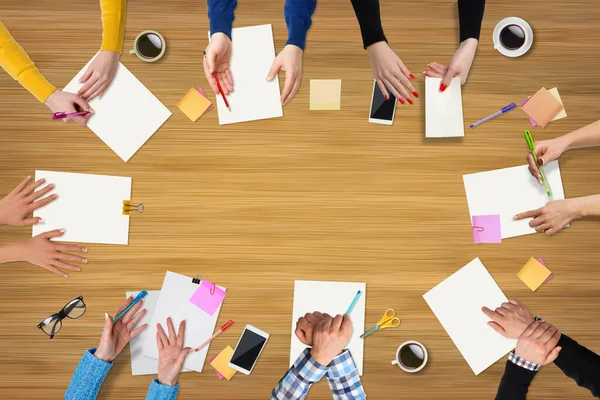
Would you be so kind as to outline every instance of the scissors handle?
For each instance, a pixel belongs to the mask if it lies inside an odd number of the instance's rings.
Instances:
[[[384,324],[387,321],[393,318],[396,314],[394,309],[388,308],[382,317],[378,322],[377,324],[380,325]]]
[[[387,328],[396,327],[400,325],[400,319],[396,317],[395,317],[391,319],[379,326],[379,329],[383,329]]]

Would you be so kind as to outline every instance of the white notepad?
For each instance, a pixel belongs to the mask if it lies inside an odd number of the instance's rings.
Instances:
[[[503,357],[515,347],[517,340],[505,338],[488,325],[489,318],[480,310],[484,306],[493,309],[508,301],[502,291],[479,259],[475,259],[429,291],[423,297],[473,371],[477,375]]]
[[[148,375],[157,374],[158,370],[158,360],[143,355],[143,346],[147,337],[151,332],[155,332],[156,328],[151,327],[152,317],[157,304],[160,290],[149,290],[147,295],[143,298],[143,308],[147,310],[146,315],[137,323],[136,328],[146,323],[148,327],[144,329],[141,333],[130,341],[130,351],[132,375]],[[136,291],[132,292],[126,292],[126,298],[132,296],[135,298],[139,292]],[[188,372],[191,370],[182,369],[182,372]],[[156,342],[156,336],[153,336]]]
[[[534,233],[535,229],[528,226],[532,218],[516,221],[511,219],[517,214],[543,207],[548,201],[564,199],[564,193],[558,161],[553,161],[542,167],[552,193],[552,198],[547,195],[544,185],[540,185],[530,173],[527,165],[484,172],[464,175],[463,178],[470,215],[481,215],[500,214],[502,239]]]
[[[95,98],[89,103],[94,112],[87,122],[87,126],[119,156],[123,161],[127,162],[172,114],[123,64],[119,64],[114,80],[101,98]],[[84,84],[77,82],[87,70],[93,58],[72,80],[63,90],[67,92],[76,93]]]
[[[333,316],[345,313],[359,289],[362,293],[350,314],[353,327],[353,332],[347,347],[350,351],[361,377],[363,373],[363,362],[364,354],[363,345],[364,341],[359,337],[364,333],[366,298],[366,283],[350,282],[308,281],[296,280],[294,287],[294,298],[291,337],[290,362],[290,367],[306,347],[295,335],[296,322],[307,313],[318,311],[322,313],[327,313]]]
[[[188,301],[200,285],[192,282],[192,278],[169,271],[167,270],[157,304],[149,327],[151,334],[148,334],[143,347],[143,354],[148,357],[158,359],[158,349],[156,343],[157,322],[161,324],[167,334],[166,318],[170,316],[177,332],[181,321],[186,320],[186,329],[184,343],[184,347],[195,348],[207,339],[213,335],[222,303],[212,317],[195,305]],[[210,343],[197,352],[193,352],[185,359],[184,367],[201,373],[210,345]],[[226,291],[222,286],[216,286]]]
[[[268,83],[266,79],[275,58],[273,35],[271,24],[232,29],[232,52],[230,64],[230,69],[232,74],[234,91],[226,96],[232,111],[228,110],[220,94],[216,95],[219,121],[220,125],[279,117],[284,116],[281,103],[278,76]]]
[[[44,223],[33,225],[32,236],[56,229],[66,229],[65,233],[56,239],[57,241],[128,245],[129,216],[122,214],[123,200],[131,200],[131,177],[124,177],[45,171],[37,170],[35,174],[35,180],[45,178],[47,184],[54,184],[55,188],[48,194],[56,193],[58,198],[42,208],[34,211],[34,216],[42,218]]]
[[[453,137],[464,137],[464,125],[460,77],[453,78],[451,83],[443,93],[439,89],[442,78],[436,78],[426,77],[425,84],[426,116],[426,137],[434,138]]]

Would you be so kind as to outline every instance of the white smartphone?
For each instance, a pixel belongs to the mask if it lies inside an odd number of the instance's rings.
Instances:
[[[251,325],[246,325],[246,326],[239,340],[229,363],[229,367],[244,374],[249,375],[254,367],[256,362],[262,351],[269,337],[269,334]]]
[[[374,82],[371,105],[369,117],[369,122],[374,123],[388,125],[392,125],[394,119],[396,107],[396,99],[393,94],[389,93],[389,99],[386,100],[375,80]]]

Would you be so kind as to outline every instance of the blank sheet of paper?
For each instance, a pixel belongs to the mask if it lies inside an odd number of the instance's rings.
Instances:
[[[453,137],[464,137],[464,125],[460,77],[453,78],[451,83],[443,93],[439,89],[442,78],[436,78],[426,77],[425,83],[426,117],[426,137],[434,138]]]
[[[123,64],[119,64],[114,80],[101,98],[95,98],[89,103],[94,112],[87,122],[87,126],[126,163],[160,127],[172,114]],[[92,59],[71,81],[63,90],[67,92],[76,93],[84,85],[78,81],[88,69]]]
[[[366,283],[350,282],[308,281],[295,280],[294,289],[294,298],[291,337],[290,362],[290,367],[306,347],[295,335],[296,321],[305,314],[317,311],[331,315],[344,314],[354,298],[358,290],[362,292],[350,314],[353,327],[353,332],[347,347],[350,351],[361,377],[363,373],[363,340],[359,337],[364,333],[366,296]]]
[[[66,232],[55,240],[70,242],[128,245],[129,216],[122,214],[123,200],[131,200],[131,177],[124,177],[45,171],[37,170],[35,174],[35,180],[45,178],[47,183],[56,185],[50,194],[56,193],[59,198],[34,212],[34,216],[42,218],[44,223],[33,225],[32,236],[52,230],[64,228]]]
[[[232,51],[230,67],[234,84],[234,91],[226,96],[232,111],[228,110],[220,94],[216,96],[219,121],[220,125],[279,117],[284,116],[281,103],[278,76],[268,83],[266,79],[275,58],[273,36],[271,24],[232,29]]]
[[[503,239],[535,233],[535,229],[529,226],[530,219],[515,221],[511,219],[517,214],[542,207],[549,201],[564,199],[564,193],[558,161],[553,161],[542,167],[552,193],[552,198],[547,195],[544,185],[540,185],[530,173],[527,165],[520,166],[466,175],[463,178],[470,215],[476,215],[499,214],[501,222],[501,231]]]
[[[490,321],[480,309],[485,306],[493,310],[508,300],[480,260],[476,258],[425,294],[423,297],[475,374],[479,374],[505,355],[515,347],[517,340],[504,338],[486,323]]]
[[[156,343],[157,322],[161,324],[164,330],[168,333],[166,319],[170,316],[177,332],[181,321],[186,320],[184,347],[195,348],[207,339],[213,335],[222,303],[212,316],[188,301],[198,288],[198,284],[192,283],[192,278],[169,271],[167,270],[163,283],[159,298],[149,326],[150,333],[144,342],[143,354],[148,357],[158,359],[158,349]],[[197,352],[193,352],[185,359],[184,367],[201,373],[210,345],[210,343]],[[225,291],[224,287],[216,286]]]

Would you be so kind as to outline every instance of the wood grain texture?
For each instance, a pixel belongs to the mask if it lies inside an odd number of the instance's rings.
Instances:
[[[144,202],[147,212],[131,219],[130,246],[89,246],[89,264],[66,280],[24,263],[0,266],[0,391],[6,399],[61,398],[85,349],[96,346],[105,311],[114,312],[128,290],[159,289],[166,269],[194,277],[196,273],[229,288],[218,324],[232,317],[237,325],[212,343],[209,356],[234,343],[247,322],[271,333],[271,338],[252,376],[237,376],[230,382],[219,381],[209,365],[203,374],[182,374],[180,399],[265,399],[288,367],[294,279],[347,280],[368,282],[367,325],[375,323],[386,308],[394,306],[403,322],[400,328],[381,331],[366,340],[363,384],[370,399],[492,399],[505,366],[502,360],[476,378],[422,298],[423,293],[478,255],[508,296],[520,298],[533,310],[591,349],[600,351],[598,305],[599,224],[595,221],[578,221],[554,238],[536,235],[507,240],[501,245],[472,245],[462,174],[524,164],[526,148],[521,131],[531,125],[519,109],[488,123],[457,140],[424,140],[424,98],[409,106],[399,106],[393,127],[380,126],[367,123],[373,77],[349,0],[320,1],[308,39],[302,87],[284,111],[284,118],[219,127],[216,110],[192,124],[175,106],[190,87],[208,88],[200,63],[208,26],[205,1],[151,1],[129,0],[124,50],[129,50],[136,35],[145,28],[159,30],[169,42],[165,58],[152,66],[124,53],[122,61],[174,114],[128,163],[124,163],[89,130],[50,120],[50,112],[4,73],[0,74],[0,193],[5,194],[36,169],[133,176],[133,199]],[[559,88],[569,116],[533,133],[538,140],[555,137],[598,119],[600,10],[595,1],[511,0],[488,3],[477,57],[462,96],[466,124],[536,92],[542,86]],[[96,52],[102,35],[97,1],[0,1],[0,17],[52,83],[62,88]],[[417,90],[425,92],[421,71],[432,61],[448,62],[458,45],[456,4],[448,1],[382,1],[385,31],[390,44],[417,77]],[[569,152],[560,159],[566,195],[572,197],[600,193],[598,149]],[[535,45],[526,57],[506,59],[493,49],[491,35],[496,22],[513,14],[525,18],[535,30]],[[287,38],[282,1],[241,0],[234,26],[273,23],[277,52]],[[143,399],[151,376],[131,377],[128,348],[124,350],[104,384],[100,399]],[[537,374],[529,399],[583,399],[591,396],[551,365]],[[309,79],[342,79],[342,111],[309,112]],[[81,320],[66,320],[60,334],[50,342],[35,325],[77,295],[83,295],[89,310]],[[414,377],[389,364],[398,345],[409,338],[419,340],[429,348],[430,364]],[[515,275],[531,255],[543,258],[556,277],[533,294]],[[0,242],[24,240],[31,235],[30,228],[0,227]],[[310,399],[330,399],[325,380],[311,388]],[[80,207],[81,218],[95,211]]]

